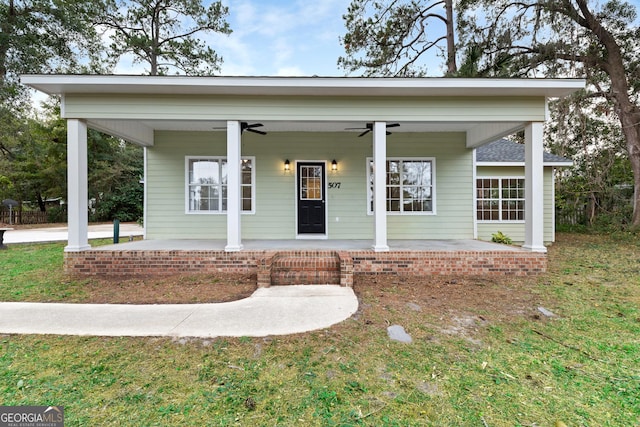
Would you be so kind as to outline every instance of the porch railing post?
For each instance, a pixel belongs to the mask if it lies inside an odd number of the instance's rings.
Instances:
[[[67,119],[67,134],[68,204],[68,244],[65,248],[65,252],[79,252],[90,248],[88,241],[88,168],[87,145],[87,126],[84,121],[76,119]]]
[[[373,189],[374,201],[374,239],[373,250],[377,252],[389,251],[389,247],[387,241],[387,225],[386,202],[386,122],[375,122],[373,128],[373,149],[374,175]]]
[[[525,127],[525,239],[523,248],[535,252],[547,252],[544,242],[544,184],[543,161],[543,123],[539,122],[530,122]]]
[[[224,251],[233,252],[242,250],[243,246],[241,242],[241,125],[239,121],[228,121],[227,124],[227,244]]]

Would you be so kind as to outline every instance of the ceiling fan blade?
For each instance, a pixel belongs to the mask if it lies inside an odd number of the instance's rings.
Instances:
[[[371,131],[368,129],[358,135],[358,137],[361,137],[365,135]]]
[[[246,122],[241,122],[241,131],[244,132],[245,130],[251,132],[256,133],[261,135],[265,135],[268,133],[261,131],[259,131],[254,128],[265,126],[261,123],[254,123],[250,124]]]
[[[400,123],[391,123],[386,125],[387,128],[398,127],[400,126]]]
[[[345,130],[368,130],[368,128],[360,127],[352,127],[348,128],[345,128]]]

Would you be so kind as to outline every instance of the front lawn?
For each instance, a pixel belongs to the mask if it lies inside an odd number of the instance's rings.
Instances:
[[[640,238],[632,235],[602,236],[563,234],[550,250],[550,271],[542,276],[524,279],[357,277],[355,287],[361,306],[355,317],[326,330],[286,337],[201,339],[115,338],[40,336],[0,336],[0,402],[4,405],[63,405],[68,426],[100,425],[305,426],[557,426],[637,426],[640,420]],[[93,281],[68,279],[61,272],[63,244],[16,245],[0,253],[0,296],[1,300],[91,301]],[[401,324],[414,340],[410,345],[388,340],[387,326]],[[154,283],[158,293],[166,292],[161,281]],[[550,318],[538,308],[542,307],[556,316]]]

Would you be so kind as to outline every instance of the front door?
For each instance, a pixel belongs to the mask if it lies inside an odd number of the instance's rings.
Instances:
[[[326,210],[325,179],[325,163],[309,163],[297,163],[298,225],[298,234],[326,234]]]

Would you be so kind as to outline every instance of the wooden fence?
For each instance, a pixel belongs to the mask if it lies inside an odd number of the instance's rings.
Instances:
[[[589,221],[588,219],[586,206],[581,206],[581,207],[569,209],[564,209],[556,208],[556,225],[574,226],[575,225],[587,225]]]
[[[44,224],[48,223],[48,217],[47,212],[33,211],[24,211],[20,212],[16,210],[11,212],[12,218],[9,217],[9,210],[0,210],[0,223],[10,224]]]

